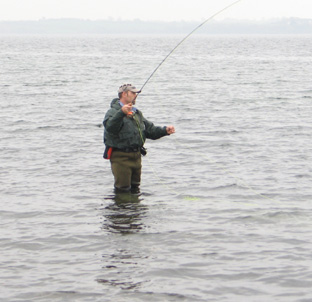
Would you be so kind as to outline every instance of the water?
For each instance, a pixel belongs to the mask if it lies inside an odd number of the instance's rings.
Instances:
[[[310,36],[194,36],[186,41],[161,67],[145,88],[137,104],[146,117],[158,125],[174,124],[177,131],[175,135],[146,143],[149,155],[143,159],[142,196],[118,196],[113,201],[112,180],[109,162],[102,159],[103,147],[101,122],[112,98],[116,97],[117,89],[124,81],[140,87],[158,64],[182,37],[174,36],[0,36],[0,88],[1,212],[0,275],[1,301],[260,301],[312,301],[311,229],[311,159],[312,41]]]

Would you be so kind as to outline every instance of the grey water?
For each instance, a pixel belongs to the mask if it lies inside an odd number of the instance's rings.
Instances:
[[[114,195],[109,162],[103,159],[103,117],[120,84],[131,83],[140,87],[169,51],[181,40],[182,36],[124,36],[118,35],[78,36],[0,36],[0,196],[1,200],[0,221],[0,301],[281,301],[312,301],[312,141],[312,36],[221,36],[193,35],[167,59],[145,87],[136,104],[148,119],[159,125],[175,125],[176,135],[145,143],[149,153],[143,160],[141,195]]]

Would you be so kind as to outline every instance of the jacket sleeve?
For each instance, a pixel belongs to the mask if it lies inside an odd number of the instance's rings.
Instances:
[[[106,130],[107,131],[113,134],[118,134],[123,125],[123,119],[125,115],[124,114],[121,109],[119,110],[114,109],[110,109],[106,114],[104,118],[103,124]]]
[[[162,127],[156,126],[154,124],[143,117],[143,121],[145,126],[145,134],[146,138],[155,140],[167,135],[166,126]]]

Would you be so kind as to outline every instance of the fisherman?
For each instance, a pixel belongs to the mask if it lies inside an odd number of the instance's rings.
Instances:
[[[111,108],[106,112],[103,123],[104,127],[104,138],[105,150],[103,158],[110,159],[112,172],[114,176],[114,185],[116,192],[139,192],[139,188],[141,180],[141,156],[146,154],[146,150],[143,145],[144,145],[146,138],[155,140],[167,135],[175,133],[175,126],[166,126],[162,127],[156,126],[151,122],[144,118],[141,111],[134,106],[137,96],[141,91],[131,84],[125,84],[119,87],[118,94],[118,98],[113,99],[111,103]]]

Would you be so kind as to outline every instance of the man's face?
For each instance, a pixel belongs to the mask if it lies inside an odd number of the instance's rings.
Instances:
[[[126,94],[126,102],[129,103],[134,103],[135,100],[137,95],[136,93],[129,91],[127,91]]]

